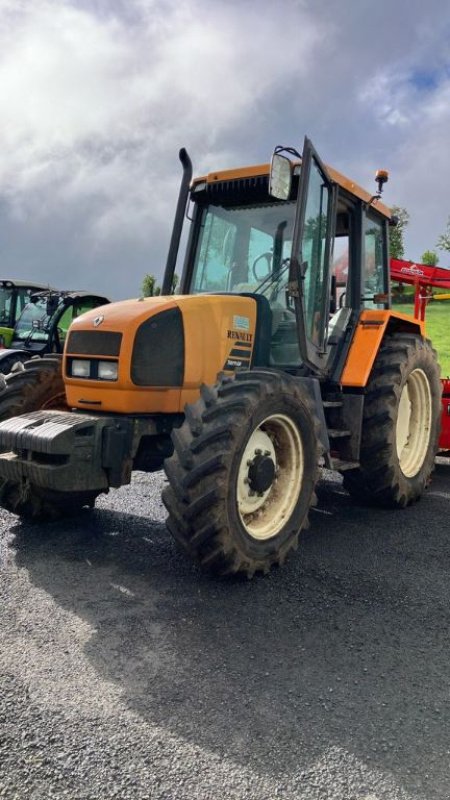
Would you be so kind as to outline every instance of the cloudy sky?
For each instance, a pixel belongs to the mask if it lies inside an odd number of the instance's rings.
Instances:
[[[407,207],[411,219],[406,241],[406,256],[417,261],[425,249],[433,249],[450,216],[450,4],[435,0],[265,0],[0,0],[0,252],[2,276],[39,279],[56,285],[103,291],[114,299],[137,295],[145,272],[162,275],[181,175],[177,152],[182,145],[190,151],[196,173],[268,160],[276,143],[300,147],[305,133],[310,136],[324,160],[370,188],[376,168],[389,168],[391,176],[385,195],[385,202]],[[442,253],[441,264],[450,267],[450,254]]]

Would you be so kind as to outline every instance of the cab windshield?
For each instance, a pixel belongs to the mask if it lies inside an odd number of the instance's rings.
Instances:
[[[47,298],[41,298],[35,302],[31,302],[26,305],[15,327],[14,339],[45,342],[48,337],[48,330],[50,318],[47,312]]]
[[[10,288],[0,287],[0,326],[6,326],[10,325],[13,297],[14,289]]]
[[[294,305],[287,290],[296,206],[295,202],[280,203],[268,202],[236,207],[213,205],[202,208],[199,239],[195,256],[191,287],[191,293],[214,293],[221,292],[241,294],[246,293],[258,294],[264,297],[269,308],[271,324],[269,364],[298,365],[300,360],[299,345]]]
[[[234,207],[216,205],[205,207],[202,211],[200,233],[194,265],[191,289],[192,293],[215,292],[241,293],[246,292],[270,294],[274,284],[280,284],[279,291],[285,291],[287,282],[286,260],[290,258],[296,206],[295,202],[282,203],[271,203]],[[283,281],[279,281],[283,272]]]

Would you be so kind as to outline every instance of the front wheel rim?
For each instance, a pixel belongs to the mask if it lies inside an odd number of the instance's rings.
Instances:
[[[430,385],[427,375],[422,369],[415,369],[409,375],[401,393],[398,410],[398,416],[396,430],[396,440],[397,454],[401,470],[406,477],[411,478],[418,474],[424,463],[428,452],[431,434],[432,414],[432,401]]]
[[[304,454],[302,442],[298,428],[291,418],[282,414],[274,414],[264,419],[250,435],[239,465],[237,480],[237,505],[240,520],[247,534],[256,541],[264,541],[276,536],[290,518],[298,501],[303,481],[304,467]],[[249,483],[249,471],[257,458],[262,456],[273,462],[274,478],[270,486],[259,493],[253,492]]]

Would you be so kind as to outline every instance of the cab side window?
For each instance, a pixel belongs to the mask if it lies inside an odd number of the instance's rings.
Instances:
[[[73,319],[89,311],[98,306],[98,302],[95,302],[93,298],[86,298],[88,299],[81,300],[73,306]]]
[[[70,326],[73,320],[74,319],[84,313],[93,309],[97,305],[92,298],[87,298],[79,301],[75,304],[68,307],[63,313],[58,322],[58,333],[60,341],[63,344],[66,338]]]
[[[384,235],[383,224],[379,221],[367,215],[364,217],[363,240],[362,281],[361,292],[361,307],[367,309],[384,307],[383,303],[376,303],[374,297],[378,294],[386,293],[384,269]]]
[[[235,249],[237,228],[235,224],[217,214],[208,214],[204,222],[201,243],[194,271],[193,289],[194,293],[222,291],[227,291],[230,273],[232,266],[232,259]]]
[[[0,292],[0,325],[5,326],[9,326],[11,323],[11,318],[13,307],[13,290],[9,289],[5,289]]]
[[[58,327],[58,335],[62,345],[65,341],[67,334],[69,328],[74,316],[74,308],[75,307],[71,306],[65,310],[61,316],[58,322],[57,329]]]
[[[20,289],[17,291],[17,295],[16,318],[21,314],[25,306],[30,300],[33,290],[29,288],[25,289]]]

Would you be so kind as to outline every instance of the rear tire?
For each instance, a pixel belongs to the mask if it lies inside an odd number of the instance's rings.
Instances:
[[[244,572],[250,578],[256,571],[268,572],[273,565],[282,563],[289,551],[297,547],[299,532],[308,526],[308,511],[315,499],[314,490],[318,475],[318,440],[312,403],[294,378],[274,372],[251,371],[237,373],[234,378],[224,377],[213,387],[202,387],[200,400],[186,408],[186,417],[182,427],[173,431],[174,455],[164,463],[169,485],[163,492],[162,499],[169,513],[167,524],[170,532],[189,554],[206,571],[220,575]]]
[[[401,333],[386,337],[373,367],[367,388],[364,406],[360,460],[360,469],[344,472],[344,486],[354,498],[367,504],[389,507],[404,507],[419,499],[429,482],[437,452],[440,425],[442,389],[435,352],[429,342],[418,335]]]
[[[42,409],[55,410],[68,410],[62,373],[62,357],[56,355],[43,358],[37,357],[22,363],[16,363],[12,372],[7,375],[0,376],[0,421],[26,413]]]

